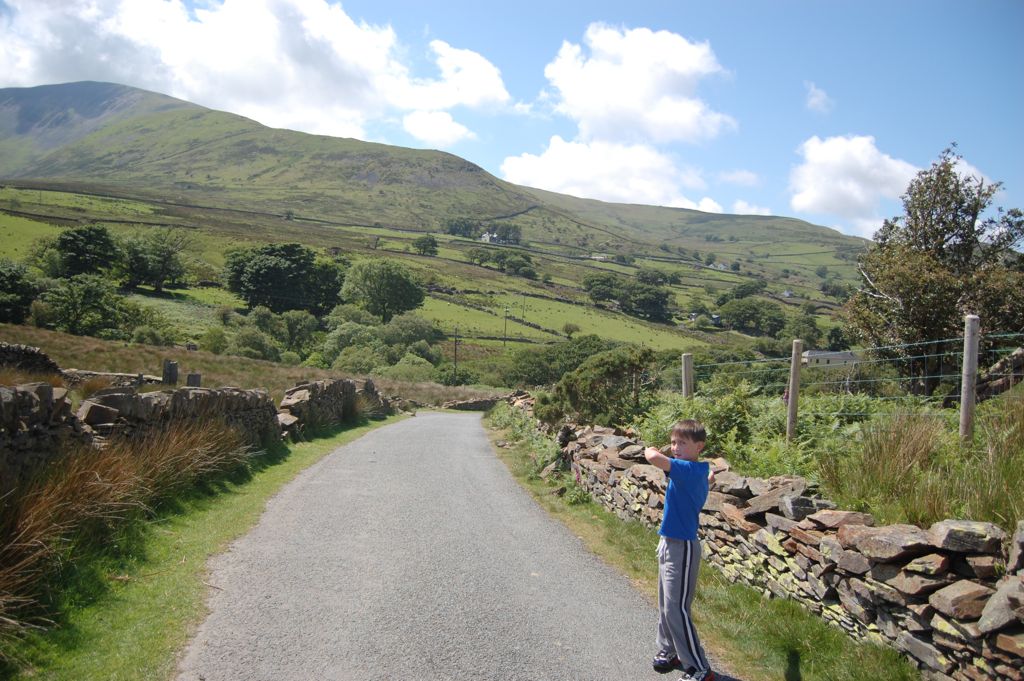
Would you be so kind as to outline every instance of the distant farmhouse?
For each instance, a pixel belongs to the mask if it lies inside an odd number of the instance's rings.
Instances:
[[[802,364],[806,366],[843,366],[854,365],[861,361],[853,352],[844,351],[807,350],[802,353]]]

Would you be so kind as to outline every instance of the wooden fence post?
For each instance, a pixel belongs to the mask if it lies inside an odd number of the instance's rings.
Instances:
[[[964,319],[964,342],[961,385],[960,414],[959,434],[962,440],[970,440],[973,436],[974,419],[978,366],[978,357],[980,318],[976,315],[967,315]]]
[[[786,397],[787,401],[787,440],[791,441],[795,438],[797,421],[800,372],[802,359],[802,339],[793,339],[792,344],[791,366],[789,384]]]
[[[684,398],[692,398],[694,394],[693,356],[689,353],[682,354],[681,375],[682,394]]]

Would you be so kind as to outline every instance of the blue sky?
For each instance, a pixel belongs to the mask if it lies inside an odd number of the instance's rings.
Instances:
[[[790,215],[866,237],[899,208],[898,198],[915,172],[931,163],[950,142],[957,141],[967,172],[1005,183],[997,205],[1024,207],[1024,102],[1020,82],[1024,67],[1024,3],[1015,0],[862,2],[621,1],[492,3],[367,0],[231,0],[182,3],[178,0],[0,0],[0,88],[89,79],[131,84],[254,118],[268,125],[416,147],[445,149],[514,182],[605,200],[682,206],[714,211]]]

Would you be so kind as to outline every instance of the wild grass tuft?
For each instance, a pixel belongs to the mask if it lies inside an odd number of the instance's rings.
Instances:
[[[200,482],[236,469],[251,456],[236,431],[217,422],[176,425],[141,439],[118,439],[102,450],[81,446],[69,447],[43,477],[4,498],[0,510],[0,642],[20,636],[33,627],[45,626],[54,613],[46,611],[47,593],[59,587],[61,568],[100,548],[130,522]],[[0,644],[0,660],[6,647]]]
[[[64,382],[62,376],[55,374],[27,371],[13,367],[4,366],[0,368],[0,385],[9,386],[20,385],[34,383],[48,383],[54,387],[64,387]]]

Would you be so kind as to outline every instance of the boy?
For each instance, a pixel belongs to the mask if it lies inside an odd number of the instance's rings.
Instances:
[[[701,545],[697,536],[698,515],[706,500],[712,475],[709,463],[696,461],[706,443],[706,431],[702,424],[694,420],[683,420],[675,424],[671,433],[671,458],[650,446],[645,451],[646,461],[666,472],[668,480],[658,549],[659,571],[659,620],[657,640],[658,651],[653,661],[653,668],[660,673],[685,668],[692,671],[682,676],[680,681],[713,681],[715,677],[699,641],[690,613],[701,557]]]

